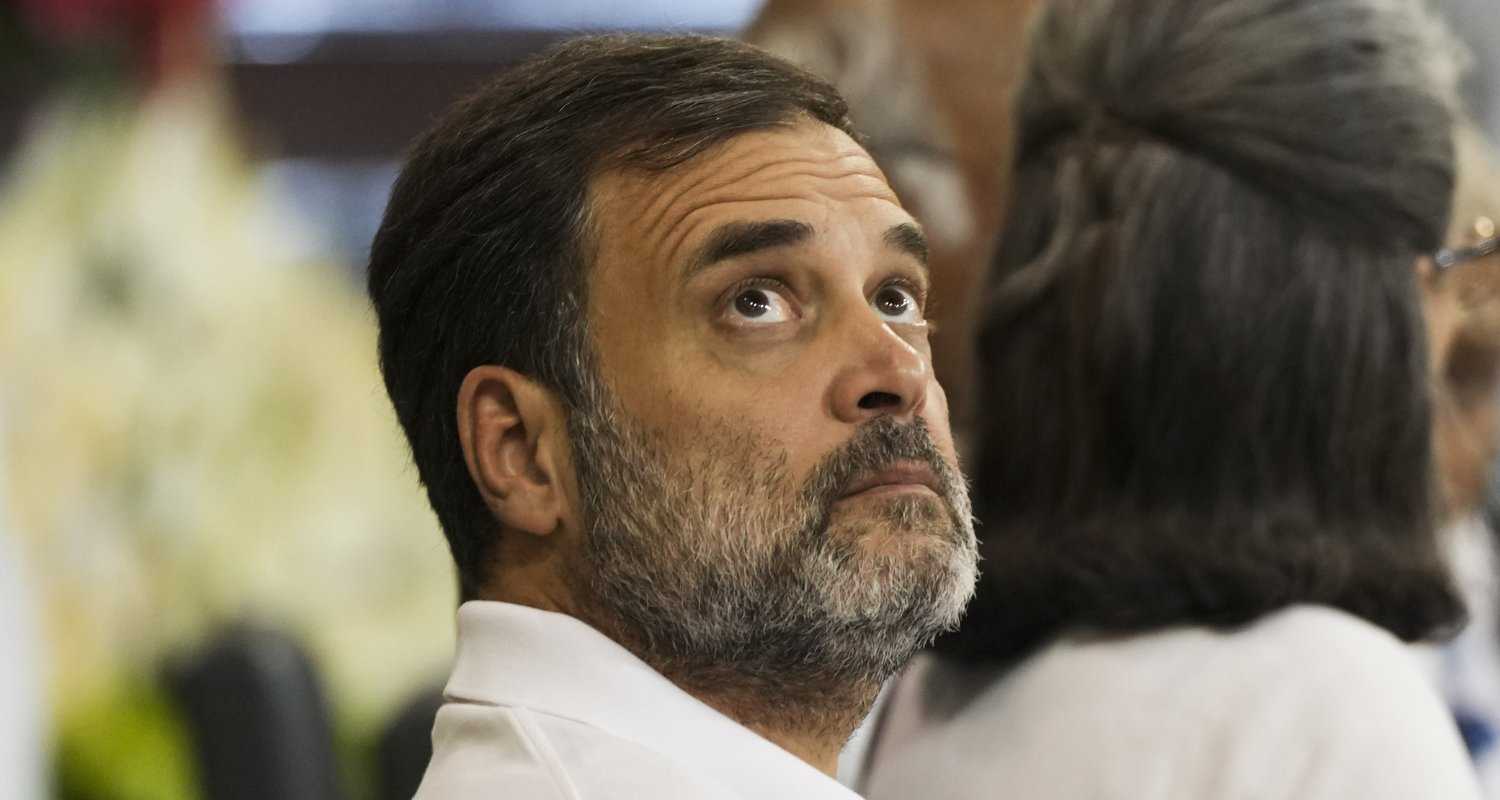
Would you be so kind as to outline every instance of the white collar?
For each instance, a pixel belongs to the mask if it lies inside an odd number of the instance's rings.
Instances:
[[[675,759],[753,797],[857,800],[858,796],[823,773],[683,691],[613,640],[574,617],[508,603],[470,601],[459,607],[457,649],[454,670],[444,692],[448,700],[524,707],[581,722]]]

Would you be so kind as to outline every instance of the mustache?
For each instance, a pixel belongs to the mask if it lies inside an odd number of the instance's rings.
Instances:
[[[861,425],[850,440],[822,459],[804,484],[803,499],[817,508],[826,509],[846,493],[847,488],[857,479],[869,473],[889,468],[899,462],[919,461],[932,470],[940,482],[945,500],[950,506],[954,504],[956,494],[962,490],[963,480],[956,469],[939,450],[923,420],[919,418],[903,423],[891,417],[881,417]]]

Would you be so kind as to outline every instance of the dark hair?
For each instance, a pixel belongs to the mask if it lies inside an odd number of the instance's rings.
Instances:
[[[941,646],[967,656],[1015,657],[1065,630],[1123,634],[1178,623],[1234,627],[1293,603],[1320,603],[1354,613],[1408,640],[1457,624],[1464,614],[1439,555],[1436,539],[1426,344],[1413,264],[1443,242],[1453,190],[1451,76],[1432,72],[1444,59],[1440,32],[1412,3],[1359,0],[1053,0],[1033,31],[1029,72],[1019,102],[1016,195],[991,275],[979,329],[975,498],[985,544],[986,578],[962,633]]]
[[[420,474],[456,561],[464,598],[473,597],[482,585],[497,527],[466,470],[456,429],[456,393],[466,373],[482,364],[505,364],[555,390],[568,409],[576,408],[590,350],[585,330],[588,191],[591,177],[606,169],[668,170],[739,134],[811,118],[852,133],[843,99],[827,84],[749,45],[705,36],[609,36],[574,38],[520,64],[452,108],[414,146],[395,186],[370,254],[368,289],[378,317],[380,360],[384,379]]]

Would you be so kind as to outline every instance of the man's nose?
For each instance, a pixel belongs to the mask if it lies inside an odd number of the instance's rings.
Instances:
[[[848,326],[842,333],[843,343],[841,365],[832,385],[832,403],[835,416],[842,421],[857,424],[882,416],[914,417],[924,407],[931,374],[929,359],[871,311],[860,315],[856,323]]]

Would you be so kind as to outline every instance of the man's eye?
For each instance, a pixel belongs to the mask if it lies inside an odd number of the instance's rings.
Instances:
[[[912,291],[898,284],[887,284],[879,289],[872,298],[871,305],[888,322],[911,324],[921,322],[923,318],[919,302]]]
[[[768,325],[791,320],[793,316],[790,303],[776,290],[763,287],[749,287],[741,290],[733,296],[729,310],[730,322],[741,325]]]

